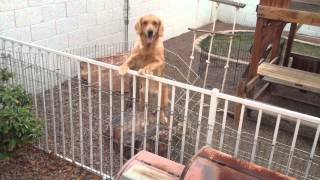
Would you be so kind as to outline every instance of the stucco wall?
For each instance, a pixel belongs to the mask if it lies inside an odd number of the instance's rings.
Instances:
[[[93,43],[97,40],[107,43],[124,41],[123,0],[0,0],[0,33],[11,37],[30,42],[61,50],[77,47],[86,44]],[[165,27],[165,39],[173,37],[187,31],[188,27],[193,25],[194,20],[196,0],[130,0],[130,14],[129,39],[133,40],[136,36],[133,28],[134,24],[138,17],[144,14],[149,13],[157,14],[163,19]],[[208,24],[210,19],[211,2],[201,0],[200,4],[201,12],[199,19],[198,25]]]

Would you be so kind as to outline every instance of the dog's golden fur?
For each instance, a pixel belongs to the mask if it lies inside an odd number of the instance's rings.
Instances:
[[[123,75],[127,73],[128,69],[138,70],[139,74],[151,74],[162,77],[164,74],[165,63],[164,58],[164,47],[162,38],[164,29],[162,21],[156,16],[152,15],[146,15],[141,17],[138,21],[135,26],[136,31],[139,36],[135,43],[130,56],[128,58],[120,67],[119,72],[120,75]],[[161,121],[166,123],[167,119],[165,116],[164,111],[168,104],[168,89],[167,85],[163,84],[161,94]],[[142,109],[144,102],[145,80],[141,80],[139,83],[139,105]],[[158,93],[159,86],[157,82],[150,81],[149,86],[149,92],[154,94]]]

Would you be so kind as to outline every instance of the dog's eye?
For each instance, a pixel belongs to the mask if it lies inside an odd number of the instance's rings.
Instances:
[[[142,21],[144,22],[141,24],[146,25],[149,23],[147,21]]]
[[[158,24],[156,23],[158,22],[154,21],[152,23],[154,26]]]

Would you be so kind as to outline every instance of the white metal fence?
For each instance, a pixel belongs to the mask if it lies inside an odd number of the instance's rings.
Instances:
[[[15,74],[15,79],[9,83],[21,85],[33,95],[35,115],[45,123],[44,136],[39,142],[38,147],[75,163],[106,178],[112,177],[131,156],[140,149],[146,149],[183,164],[203,145],[208,145],[234,156],[301,179],[320,179],[320,151],[317,147],[320,130],[320,118],[292,111],[258,102],[221,93],[217,89],[209,90],[176,81],[149,75],[141,76],[135,71],[130,70],[128,76],[132,76],[132,98],[125,86],[126,77],[121,77],[119,81],[114,78],[119,67],[90,59],[46,48],[0,36],[0,68],[7,68]],[[144,104],[144,111],[140,112],[137,108],[136,88],[138,78],[144,78],[146,82],[155,81],[162,87],[168,84],[170,93],[170,104],[166,113],[169,118],[168,124],[160,124],[160,102],[155,98],[146,96]],[[237,104],[242,105],[239,123],[235,122],[230,115]],[[88,73],[87,82],[83,82],[80,63],[86,63]],[[91,73],[97,73],[97,86],[92,85]],[[182,95],[178,92],[183,92],[184,97],[177,103],[177,99]],[[154,98],[157,102],[155,106],[150,103]],[[91,72],[92,67],[96,67],[97,72]],[[117,85],[121,87],[119,91],[114,90]],[[132,105],[128,108],[124,106],[128,102]],[[246,113],[250,108],[251,114]],[[149,83],[146,83],[146,91]]]

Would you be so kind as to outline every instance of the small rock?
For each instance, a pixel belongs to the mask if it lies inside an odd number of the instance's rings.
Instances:
[[[32,160],[30,162],[33,167],[36,163],[36,161]]]

